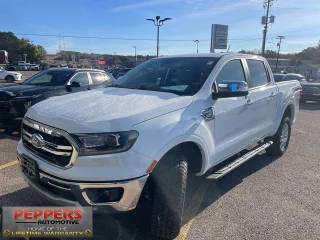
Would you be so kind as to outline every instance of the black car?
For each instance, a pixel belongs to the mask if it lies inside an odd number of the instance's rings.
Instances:
[[[308,82],[303,75],[299,74],[291,73],[287,73],[289,74],[274,74],[275,81],[277,82],[286,81],[295,80],[299,81],[302,87],[302,93],[300,101],[302,102],[311,101],[320,101],[320,83],[318,83]]]
[[[86,69],[78,69],[63,68],[59,69],[50,69],[34,75],[30,78],[19,84],[4,85],[0,86],[0,126],[5,127],[10,126],[14,123],[21,120],[29,107],[34,104],[43,100],[49,97],[56,96],[103,87],[108,86],[113,79],[111,75],[102,70]]]

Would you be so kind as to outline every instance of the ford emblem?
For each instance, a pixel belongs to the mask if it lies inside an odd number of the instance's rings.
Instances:
[[[43,138],[40,134],[36,133],[32,135],[31,140],[31,144],[36,148],[42,148],[45,142]]]

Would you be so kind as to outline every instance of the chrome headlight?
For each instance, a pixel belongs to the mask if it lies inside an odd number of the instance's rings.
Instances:
[[[128,150],[132,147],[139,135],[137,131],[131,130],[133,131],[120,132],[114,133],[80,134],[74,134],[74,139],[75,137],[79,144],[79,155],[97,155],[101,154],[114,153],[123,152]]]

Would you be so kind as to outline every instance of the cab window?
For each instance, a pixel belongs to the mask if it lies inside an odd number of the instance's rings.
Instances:
[[[267,74],[265,66],[263,61],[257,60],[248,59],[247,62],[249,70],[250,75],[250,79],[249,86],[251,88],[262,86],[267,84],[270,82]]]
[[[237,60],[232,60],[225,64],[222,69],[218,75],[216,79],[216,83],[218,84],[223,82],[224,81],[233,81],[246,82],[246,80],[242,64],[240,59],[235,59]]]

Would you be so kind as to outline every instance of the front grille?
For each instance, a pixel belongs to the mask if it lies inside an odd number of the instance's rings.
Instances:
[[[0,102],[0,112],[9,112],[10,107],[9,102]]]
[[[77,154],[76,150],[71,143],[70,139],[67,134],[63,131],[38,123],[28,119],[24,119],[22,125],[22,138],[24,146],[29,150],[36,155],[49,162],[62,167],[66,167],[70,165]]]

